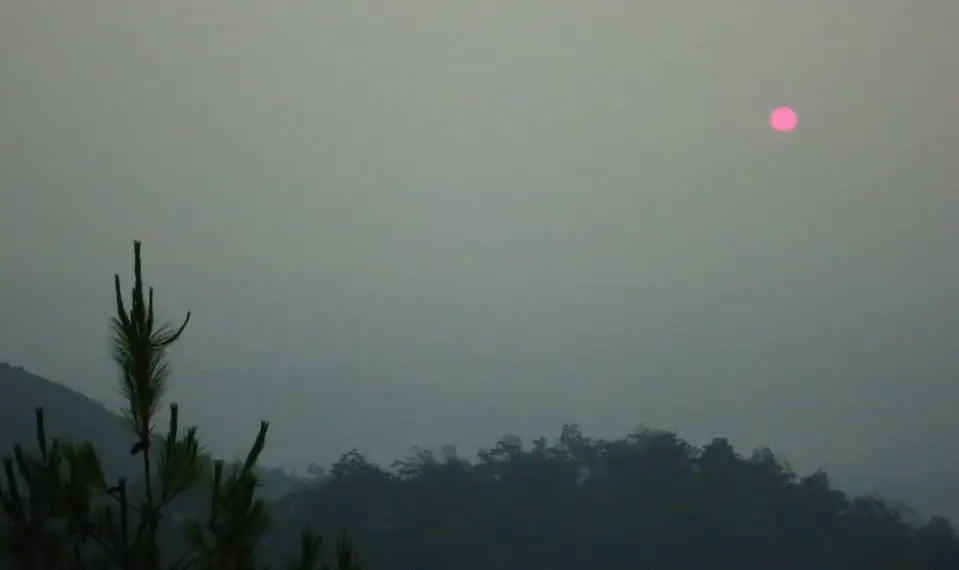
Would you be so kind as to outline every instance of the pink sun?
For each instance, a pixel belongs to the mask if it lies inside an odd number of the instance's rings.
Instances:
[[[798,117],[795,111],[788,107],[779,107],[772,112],[770,116],[770,125],[773,130],[780,132],[791,132],[797,127],[798,121]]]

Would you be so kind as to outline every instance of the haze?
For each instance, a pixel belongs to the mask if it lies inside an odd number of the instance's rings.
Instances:
[[[35,2],[0,3],[0,357],[117,407],[116,378],[106,342],[114,272],[131,285],[132,239],[143,239],[146,274],[163,317],[175,321],[193,309],[193,322],[175,352],[172,394],[214,449],[227,456],[243,452],[261,418],[272,422],[266,462],[297,467],[329,461],[354,446],[387,463],[415,444],[473,449],[508,432],[526,437],[558,434],[561,423],[577,421],[592,435],[620,435],[640,424],[677,430],[695,443],[725,435],[742,451],[766,443],[799,468],[851,466],[908,445],[933,458],[957,437],[959,277],[955,254],[959,236],[959,46],[955,34],[959,6],[947,1],[764,1],[522,2]],[[801,126],[787,137],[768,129],[769,112],[782,104],[798,110]]]

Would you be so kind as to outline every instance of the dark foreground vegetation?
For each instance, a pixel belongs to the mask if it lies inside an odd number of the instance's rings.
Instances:
[[[198,442],[196,428],[181,429],[176,404],[171,404],[168,430],[163,436],[154,432],[154,423],[170,376],[165,350],[180,337],[189,321],[190,313],[178,328],[155,322],[152,288],[146,293],[142,281],[139,241],[134,244],[134,284],[129,311],[125,306],[118,274],[115,278],[117,314],[111,321],[113,357],[119,367],[120,389],[125,401],[124,415],[131,433],[129,454],[142,462],[141,479],[131,486],[126,477],[108,481],[98,451],[89,443],[47,439],[43,409],[35,410],[37,452],[29,452],[19,443],[3,462],[3,479],[0,485],[0,547],[0,567],[27,570],[150,570],[195,568],[199,570],[260,570],[256,546],[270,525],[265,503],[256,495],[259,480],[255,467],[265,442],[269,424],[263,421],[248,455],[240,465],[227,467],[225,461],[211,461]],[[297,533],[299,552],[288,567],[297,570],[326,567],[321,558],[322,539],[307,530]],[[346,537],[337,542],[337,563],[341,570],[359,568]]]
[[[556,441],[540,439],[526,446],[509,436],[468,462],[447,447],[439,454],[416,447],[410,458],[383,469],[353,450],[311,480],[298,479],[284,488],[298,489],[279,498],[264,492],[263,481],[284,478],[255,466],[269,426],[263,423],[247,458],[235,465],[211,460],[197,441],[196,429],[180,429],[175,405],[166,434],[153,433],[152,426],[168,373],[163,351],[184,330],[154,325],[151,291],[144,297],[137,244],[133,304],[128,312],[116,282],[118,315],[113,324],[114,357],[119,365],[134,458],[140,474],[109,483],[92,444],[47,441],[42,413],[37,411],[37,450],[19,447],[3,462],[0,569],[259,569],[264,567],[302,569],[322,567],[319,536],[341,536],[332,556],[342,570],[359,568],[351,544],[362,554],[364,569],[372,570],[959,570],[959,537],[945,518],[924,520],[876,496],[852,497],[832,487],[824,471],[799,476],[766,448],[743,458],[723,438],[697,449],[670,432],[647,430],[613,441],[586,437],[576,425],[565,426]]]

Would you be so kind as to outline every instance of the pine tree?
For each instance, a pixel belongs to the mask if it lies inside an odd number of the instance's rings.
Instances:
[[[12,457],[3,458],[4,484],[0,482],[0,504],[5,519],[0,534],[2,550],[20,570],[254,570],[260,568],[256,559],[256,545],[270,524],[264,502],[256,497],[258,482],[255,465],[264,447],[269,425],[263,421],[244,463],[238,469],[226,470],[224,461],[211,461],[197,439],[197,428],[180,429],[178,407],[172,403],[166,436],[155,435],[153,425],[167,387],[170,373],[166,349],[179,339],[190,320],[190,312],[178,327],[155,323],[152,287],[144,296],[139,243],[134,241],[134,283],[129,311],[125,306],[118,274],[115,279],[117,315],[110,320],[113,357],[120,370],[120,391],[126,403],[122,412],[136,438],[129,453],[142,459],[144,497],[135,499],[125,477],[109,487],[94,445],[46,439],[43,409],[36,409],[36,436],[40,454],[27,454],[22,445],[16,445]],[[161,545],[160,523],[175,497],[205,489],[206,516],[185,520],[180,526],[186,548],[180,555],[170,556]],[[321,556],[322,539],[307,530],[302,534],[300,558],[289,565],[290,570],[330,569]],[[336,560],[339,570],[360,569],[350,541],[344,536],[336,543]]]

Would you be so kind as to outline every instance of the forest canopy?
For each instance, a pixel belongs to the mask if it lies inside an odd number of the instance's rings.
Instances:
[[[311,487],[292,494],[273,505],[283,521],[269,547],[280,553],[296,545],[282,541],[284,524],[291,529],[308,525],[326,535],[346,525],[363,555],[365,567],[468,570],[549,568],[574,570],[614,568],[777,570],[940,569],[959,567],[959,539],[949,521],[938,516],[926,521],[878,496],[851,496],[833,487],[824,470],[800,476],[766,447],[740,456],[724,438],[697,449],[669,431],[643,430],[616,440],[588,438],[577,425],[565,425],[555,442],[541,438],[524,447],[517,437],[506,437],[471,461],[459,457],[451,446],[439,453],[415,446],[409,458],[386,468],[373,464],[355,449],[345,454]]]

